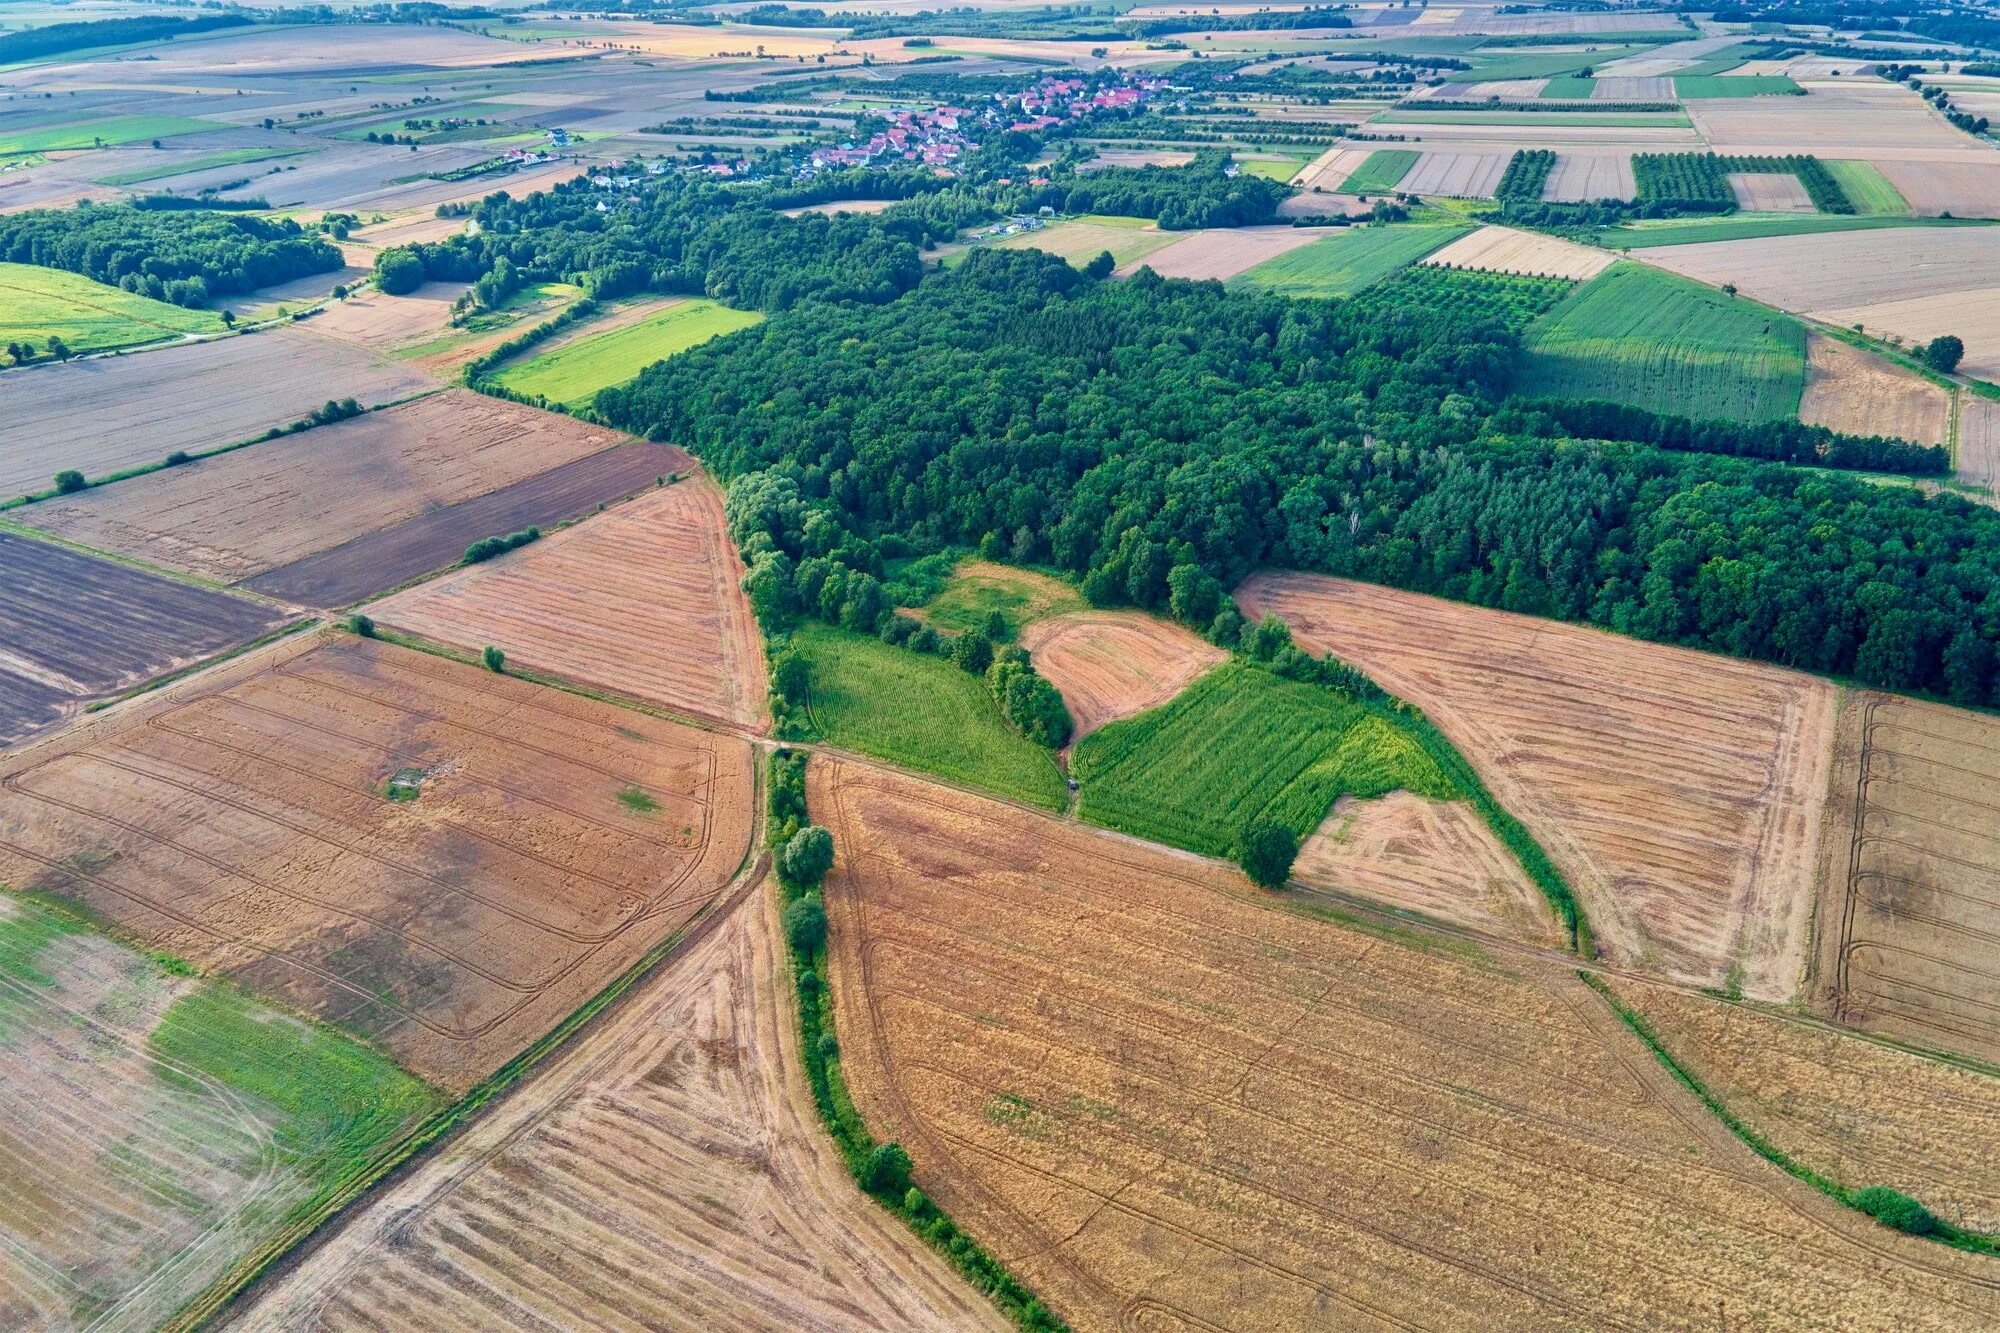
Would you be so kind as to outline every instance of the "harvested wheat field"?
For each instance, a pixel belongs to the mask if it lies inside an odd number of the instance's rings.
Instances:
[[[1789,173],[1765,172],[1730,172],[1726,179],[1739,205],[1746,210],[1762,213],[1812,213],[1817,211],[1799,177]]]
[[[1366,802],[1341,796],[1320,827],[1302,844],[1291,875],[1296,882],[1316,888],[1351,894],[1448,922],[1550,948],[1563,948],[1567,940],[1538,888],[1471,805],[1463,801],[1437,802],[1404,791]]]
[[[1423,265],[1491,272],[1587,280],[1611,266],[1618,257],[1608,252],[1555,237],[1498,226],[1483,226],[1420,260]]]
[[[489,563],[470,567],[386,600],[373,613],[385,624],[475,651],[488,644],[501,647],[512,663],[720,721],[759,727],[766,717],[761,639],[740,588],[742,565],[724,529],[720,490],[699,472]]]
[[[1225,280],[1268,260],[1298,248],[1329,234],[1326,229],[1276,225],[1199,231],[1125,265],[1121,273],[1135,272],[1141,265],[1164,277]]]
[[[417,652],[355,638],[288,642],[157,694],[126,711],[28,750],[0,770],[0,883],[74,900],[124,933],[382,1045],[408,1069],[457,1092],[491,1072],[699,913],[744,860],[752,824],[753,755],[745,742],[634,714]]]
[[[770,893],[754,890],[697,927],[697,935],[613,1011],[468,1130],[448,1156],[431,1158],[373,1198],[300,1265],[264,1289],[233,1325],[245,1329],[369,1329],[384,1321],[437,1330],[592,1326],[673,1329],[997,1329],[996,1315],[899,1221],[860,1195],[819,1122],[805,1085],[789,978]]]
[[[1019,642],[1030,652],[1035,668],[1057,688],[1071,712],[1077,740],[1103,726],[1167,702],[1210,667],[1226,659],[1225,653],[1186,629],[1159,618],[1135,612],[1085,610],[1035,620],[1022,631]]]
[[[77,542],[227,582],[236,582],[612,447],[625,438],[616,432],[459,388],[399,406],[150,475],[49,500],[20,511],[22,521]]]
[[[1440,195],[1449,197],[1492,198],[1511,156],[1506,153],[1463,153],[1425,152],[1397,186],[1398,192],[1419,196]]]
[[[1635,197],[1637,190],[1630,154],[1562,152],[1544,188],[1543,198],[1558,202],[1587,202],[1601,200],[1628,200]]]
[[[392,296],[370,288],[359,290],[345,299],[331,303],[310,323],[312,333],[376,350],[391,349],[437,337],[448,328],[453,303],[468,289],[464,283],[428,282],[406,295]]]
[[[1827,817],[1826,864],[1816,932],[1819,945],[1814,999],[1842,1022],[1921,1045],[2000,1063],[2000,852],[2000,719],[1935,704],[1866,692],[1851,698],[1843,712]]]
[[[1830,312],[1823,317],[1834,323],[1841,308],[1948,295],[1969,289],[2000,287],[2000,232],[1980,226],[1949,226],[1824,233],[1654,247],[1634,254],[1648,262],[1713,285],[1733,282],[1744,294],[1791,311]]]
[[[1971,393],[1960,393],[1959,398],[1959,432],[1956,475],[1960,481],[1985,490],[1991,495],[2000,495],[2000,403]]]
[[[1357,665],[1391,691],[1422,708],[1473,765],[1501,803],[1535,835],[1569,880],[1600,947],[1611,957],[1701,985],[1739,981],[1744,993],[1762,999],[1789,1000],[1804,970],[1821,804],[1826,786],[1836,696],[1833,686],[1800,673],[1626,639],[1603,632],[1315,575],[1259,573],[1237,590],[1238,603],[1252,620],[1269,613],[1288,621],[1302,646]]]
[[[2000,1157],[1992,1149],[2000,1139],[2000,1079],[1906,1052],[1791,1016],[1619,977],[1612,983],[1623,999],[1646,1018],[1668,1050],[1749,1127],[1803,1164],[1853,1188],[1882,1183],[1911,1194],[1957,1226],[2000,1233]]]
[[[1958,162],[1899,161],[1884,155],[1874,163],[1919,216],[1937,216],[1949,213],[1952,217],[2000,218],[2000,162],[1986,161]]]
[[[1800,410],[1800,420],[1848,433],[1889,435],[1927,445],[1945,444],[1949,428],[1950,394],[1930,381],[1885,359],[1815,331],[1807,331],[1808,375]]]
[[[1407,947],[1317,918],[1300,899],[1253,892],[1234,872],[880,769],[818,757],[808,777],[814,817],[832,829],[840,855],[826,888],[841,1065],[857,1105],[877,1136],[905,1145],[921,1187],[1077,1329],[1464,1328],[1507,1330],[1833,1326],[1857,1308],[1887,1326],[1968,1327],[2000,1319],[2000,1293],[1977,1259],[1890,1232],[1759,1161],[1679,1086],[1594,993],[1567,971],[1523,956],[1499,964],[1474,951]]]
[[[1986,286],[1810,312],[1829,323],[1852,326],[1857,323],[1874,336],[1890,335],[1919,345],[1945,333],[1961,338],[1965,351],[1957,371],[1989,381],[2000,381],[2000,284],[1990,283]],[[1996,253],[2000,253],[2000,232],[1988,238]]]
[[[1919,161],[1934,156],[1943,160],[1974,158],[1991,152],[1943,120],[1917,93],[1905,87],[1869,80],[1840,78],[1810,87],[1806,96],[1772,96],[1702,99],[1684,103],[1685,111],[1712,151],[1727,155],[1781,156],[1800,152],[1824,157]]]

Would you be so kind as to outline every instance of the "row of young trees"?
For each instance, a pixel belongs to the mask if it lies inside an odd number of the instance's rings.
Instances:
[[[68,210],[32,210],[0,217],[0,261],[39,265],[66,270],[152,298],[195,308],[210,300],[340,268],[344,262],[336,246],[287,219],[269,219],[215,211],[162,211],[123,205],[97,205],[86,202]]]

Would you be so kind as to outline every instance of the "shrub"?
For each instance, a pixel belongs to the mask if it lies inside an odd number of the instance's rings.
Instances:
[[[979,675],[987,671],[993,660],[992,641],[980,630],[972,630],[959,635],[952,644],[950,655],[952,662],[970,674]]]
[[[397,295],[412,292],[424,282],[426,276],[423,262],[415,252],[405,247],[396,247],[385,251],[377,258],[375,272],[379,289],[386,294]]]
[[[910,1187],[911,1161],[908,1154],[897,1142],[879,1144],[866,1159],[861,1175],[861,1183],[865,1189],[874,1194],[905,1195]]]
[[[371,617],[364,614],[357,613],[349,617],[348,627],[352,633],[364,638],[373,638],[375,631],[375,625]]]
[[[1298,851],[1297,837],[1290,828],[1271,820],[1259,819],[1251,823],[1243,833],[1238,853],[1238,862],[1253,882],[1268,889],[1279,889],[1289,880],[1291,869]]]
[[[183,465],[192,461],[190,455],[184,450],[174,450],[167,455],[163,461],[165,466],[171,467]]]
[[[788,703],[797,705],[804,702],[810,690],[811,675],[809,662],[803,655],[788,651],[779,656],[773,671],[773,683],[778,694]]]
[[[796,954],[801,957],[813,957],[824,943],[827,935],[827,923],[822,901],[818,894],[810,893],[786,905],[783,911],[782,922],[787,938]]]
[[[1964,347],[1961,339],[1952,335],[1942,335],[1931,340],[1924,349],[1923,358],[1926,364],[1939,371],[1949,373],[1955,370],[1962,358]]]
[[[76,469],[65,469],[55,474],[54,481],[55,488],[59,494],[72,494],[86,489],[88,484],[83,474]]]
[[[834,844],[829,830],[816,825],[807,825],[793,834],[780,850],[777,857],[779,872],[788,885],[809,890],[817,887],[831,868],[834,860]]]
[[[1853,1199],[1854,1206],[1892,1229],[1919,1236],[1934,1235],[1940,1228],[1939,1220],[1919,1200],[1892,1188],[1880,1185],[1867,1187],[1857,1192]]]
[[[487,645],[483,648],[481,657],[483,665],[490,671],[501,674],[504,670],[505,658],[504,652],[495,645]]]
[[[506,535],[482,538],[468,546],[461,563],[468,565],[483,562],[539,539],[541,535],[539,527],[532,526]]]

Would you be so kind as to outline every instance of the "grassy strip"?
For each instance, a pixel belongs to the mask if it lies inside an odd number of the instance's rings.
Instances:
[[[2000,1237],[1961,1228],[1932,1214],[1913,1198],[1879,1185],[1855,1189],[1803,1165],[1744,1123],[1673,1056],[1645,1018],[1622,1000],[1601,977],[1580,969],[1576,975],[1601,995],[1616,1014],[1654,1054],[1680,1084],[1700,1100],[1723,1124],[1757,1155],[1838,1202],[1869,1215],[1886,1226],[1973,1253],[2000,1254]]]
[[[815,1105],[838,1151],[863,1192],[897,1216],[997,1306],[1018,1328],[1035,1333],[1055,1333],[1068,1327],[998,1261],[962,1230],[917,1186],[907,1182],[907,1159],[898,1145],[877,1143],[868,1129],[845,1084],[834,1026],[833,999],[823,980],[827,958],[823,927],[809,949],[801,949],[811,933],[790,930],[788,913],[787,945],[798,1006],[802,1057]],[[769,792],[771,827],[778,829],[804,809],[805,754],[779,750],[772,755]],[[779,874],[779,892],[787,907],[814,899],[804,886],[789,884]]]

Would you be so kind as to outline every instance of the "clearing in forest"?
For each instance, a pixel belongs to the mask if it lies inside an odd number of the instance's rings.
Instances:
[[[1017,567],[980,559],[967,559],[957,564],[943,588],[914,615],[943,632],[955,634],[984,627],[996,612],[1007,625],[1008,638],[1019,636],[1024,626],[1043,617],[1083,608],[1084,600],[1074,585],[1056,577]]]
[[[1471,229],[1464,224],[1370,225],[1342,230],[1246,270],[1232,282],[1295,297],[1349,297],[1432,253]]]
[[[168,340],[191,334],[222,333],[225,327],[219,314],[211,310],[190,309],[152,299],[61,270],[26,264],[0,263],[0,347],[19,342],[32,343],[36,352],[46,356],[51,338],[59,338],[73,353],[82,354]]]
[[[1308,901],[1253,891],[1231,872],[905,776],[821,756],[808,774],[813,818],[831,828],[840,856],[825,888],[841,1070],[875,1136],[906,1147],[920,1187],[1080,1333],[1127,1328],[1712,1328],[1721,1309],[1732,1327],[1835,1320],[1855,1308],[1906,1326],[1985,1326],[2000,1316],[1986,1260],[1891,1232],[1760,1161],[1676,1082],[1598,997],[1565,969],[1438,941],[1416,948],[1319,919]]]
[[[1185,234],[1161,230],[1149,220],[1099,215],[1088,215],[1007,236],[991,243],[1003,249],[1037,249],[1059,257],[1076,266],[1085,265],[1100,253],[1109,252],[1118,266],[1128,265],[1183,238]]]
[[[1788,670],[1641,642],[1600,631],[1316,575],[1260,573],[1238,589],[1237,602],[1252,619],[1271,613],[1288,622],[1302,647],[1352,664],[1421,709],[1470,762],[1503,806],[1533,833],[1575,890],[1600,947],[1613,958],[1701,985],[1736,986],[1757,999],[1789,1000],[1804,970],[1821,805],[1826,789],[1836,694],[1831,684]]]
[[[605,330],[583,325],[578,336],[557,342],[494,374],[496,382],[511,392],[573,407],[586,406],[601,389],[627,383],[650,365],[719,336],[760,323],[761,314],[738,310],[704,299],[677,301],[636,321]]]
[[[1077,740],[1109,723],[1169,702],[1200,674],[1227,658],[1227,654],[1183,627],[1154,616],[1128,611],[1079,610],[1038,619],[1020,635],[1021,646],[1029,651],[1036,669],[1056,687],[1070,710]]]

